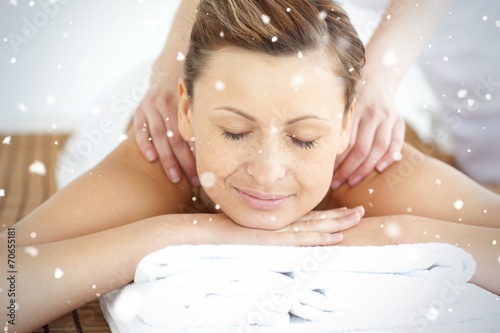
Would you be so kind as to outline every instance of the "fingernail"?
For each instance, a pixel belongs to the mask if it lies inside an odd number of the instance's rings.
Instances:
[[[360,182],[361,182],[362,178],[362,177],[358,175],[359,176],[356,176],[348,180],[349,183],[352,187],[356,185]]]
[[[193,176],[195,177],[192,177],[190,181],[192,186],[195,187],[200,187],[201,184],[199,178],[197,176]]]
[[[364,215],[365,211],[365,210],[363,206],[359,206],[354,209],[360,216],[360,217]]]
[[[172,167],[168,169],[168,175],[170,179],[173,183],[178,183],[180,180],[180,176],[177,170],[173,167]]]
[[[334,180],[331,185],[332,190],[336,190],[341,187],[342,183],[340,181],[336,180]]]
[[[333,234],[330,234],[329,237],[329,242],[332,243],[337,243],[342,241],[343,239],[343,234],[341,233],[337,233]]]
[[[388,163],[384,161],[380,163],[376,166],[377,171],[381,173],[382,172],[388,167]]]
[[[156,155],[155,154],[152,150],[148,149],[146,152],[146,157],[148,161],[152,162],[156,159]]]

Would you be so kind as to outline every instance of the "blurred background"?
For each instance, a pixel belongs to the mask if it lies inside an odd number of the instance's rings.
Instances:
[[[179,0],[122,0],[118,1],[78,0],[50,1],[2,0],[0,4],[0,134],[71,132],[80,127],[88,115],[100,111],[94,103],[106,92],[113,90],[117,94],[121,93],[113,88],[133,69],[146,75],[147,68],[159,53],[164,43]]]

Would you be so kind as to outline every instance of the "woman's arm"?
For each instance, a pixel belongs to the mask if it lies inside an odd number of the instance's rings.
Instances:
[[[403,149],[401,161],[394,164],[383,173],[373,172],[357,186],[351,188],[347,185],[342,186],[339,190],[331,192],[324,207],[335,207],[363,205],[366,210],[365,216],[376,216],[410,214],[446,221],[500,228],[500,196],[484,188],[457,170],[448,165],[426,155],[406,144]]]
[[[500,229],[457,223],[447,222],[414,216],[404,215],[406,216],[391,216],[366,218],[357,226],[344,232],[344,238],[342,245],[391,245],[410,243],[422,243],[433,242],[448,243],[459,247],[470,253],[476,261],[477,267],[471,282],[499,295],[500,295]]]
[[[123,286],[132,281],[137,264],[146,255],[167,246],[182,244],[243,244],[295,246],[334,245],[342,239],[330,233],[343,229],[342,225],[351,225],[352,221],[345,220],[339,224],[334,220],[322,220],[315,224],[305,221],[298,223],[305,230],[297,231],[292,229],[279,232],[245,228],[236,224],[221,214],[180,214],[159,216],[92,234],[41,245],[15,248],[12,263],[7,262],[8,248],[0,248],[0,267],[1,272],[13,271],[11,280],[4,278],[0,279],[0,292],[3,310],[0,314],[0,322],[5,323],[15,318],[15,326],[8,326],[19,332],[29,332],[96,298],[101,295]],[[11,300],[15,301],[13,317],[8,316],[11,311],[5,308],[4,300],[10,304]],[[16,226],[10,232],[15,241]],[[337,212],[337,215],[349,214],[348,210]]]

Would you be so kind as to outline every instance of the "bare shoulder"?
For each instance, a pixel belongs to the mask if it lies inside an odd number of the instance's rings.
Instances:
[[[191,202],[193,194],[190,184],[184,180],[177,184],[172,184],[166,176],[159,162],[150,163],[142,156],[132,134],[128,139],[124,141],[101,162],[95,167],[79,177],[64,188],[60,190],[16,225],[21,243],[26,245],[38,243],[46,243],[85,235],[116,227],[162,214],[178,214],[183,213]],[[37,238],[32,240],[29,234],[36,231]]]

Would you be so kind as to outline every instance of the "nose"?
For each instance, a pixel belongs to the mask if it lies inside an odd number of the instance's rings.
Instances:
[[[287,170],[286,161],[286,157],[280,146],[279,139],[275,138],[274,142],[267,142],[266,144],[262,144],[254,150],[253,155],[247,166],[247,172],[255,179],[258,184],[265,186],[271,186],[281,179],[285,177]]]

